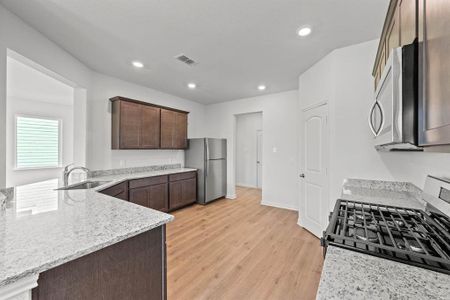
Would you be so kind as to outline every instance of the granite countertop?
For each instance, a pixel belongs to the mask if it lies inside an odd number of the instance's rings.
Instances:
[[[397,182],[350,179],[346,179],[343,184],[341,199],[355,201],[385,205],[397,206],[416,209],[425,209],[426,203],[422,198],[422,191],[417,187],[411,183]]]
[[[373,256],[331,246],[327,250],[326,258],[323,267],[322,274],[317,299],[392,299],[450,299],[450,276],[448,275]]]
[[[149,171],[132,173],[118,174],[114,174],[98,175],[94,177],[90,177],[89,180],[96,181],[103,181],[108,182],[94,189],[97,190],[101,190],[127,180],[137,179],[149,177],[167,175],[179,173],[183,173],[197,171],[197,169],[187,168],[176,168],[174,169],[170,169]]]
[[[89,180],[108,181],[108,183],[91,190],[54,190],[62,186],[61,181],[57,179],[16,187],[12,199],[7,200],[5,206],[0,212],[0,287],[14,282],[22,278],[40,273],[44,271],[157,227],[169,222],[174,219],[171,215],[137,205],[102,194],[97,191],[126,180],[140,178],[186,172],[195,171],[195,169],[176,168],[172,169],[123,174],[108,174],[91,178]]]
[[[6,204],[6,199],[7,199],[5,195],[1,192],[0,193],[0,209],[2,209]]]
[[[445,274],[357,252],[332,246],[328,246],[325,258],[317,299],[450,299],[450,276]],[[422,198],[422,190],[409,183],[365,180],[349,179],[344,182],[341,199],[397,206],[418,209],[425,209],[426,203]]]

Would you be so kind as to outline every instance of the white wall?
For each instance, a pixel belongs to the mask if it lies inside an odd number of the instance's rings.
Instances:
[[[373,81],[371,73],[377,47],[379,41],[372,41],[335,50],[299,77],[299,96],[300,106],[304,107],[320,101],[327,101],[330,109],[330,206],[340,196],[343,179],[348,178],[357,178],[387,180],[408,181],[422,188],[427,174],[450,176],[450,154],[444,153],[379,152],[374,149],[372,135],[367,123],[368,114],[373,100]]]
[[[0,4],[0,188],[6,184],[6,97],[6,61],[7,53],[13,51],[24,57],[37,66],[41,66],[54,77],[62,80],[75,88],[74,102],[77,125],[74,129],[74,138],[79,150],[74,152],[73,162],[78,165],[86,165],[93,169],[99,169],[117,167],[125,167],[148,164],[183,163],[184,156],[182,151],[110,151],[110,108],[108,98],[119,95],[190,111],[188,133],[189,137],[197,137],[204,136],[204,105],[112,78],[98,74],[92,71],[67,52],[12,14]]]
[[[296,210],[298,206],[298,187],[297,183],[298,173],[297,145],[298,129],[298,94],[296,90],[279,93],[210,105],[206,106],[206,125],[208,137],[226,138],[228,145],[228,180],[227,197],[235,197],[235,166],[234,161],[235,155],[236,115],[245,113],[262,112],[264,133],[263,146],[263,170],[262,179],[263,183],[262,196],[262,203]]]
[[[73,162],[74,145],[73,140],[73,133],[74,129],[73,118],[73,105],[65,105],[40,101],[29,99],[24,99],[8,97],[7,116],[7,139],[8,143],[7,154],[7,174],[6,186],[16,186],[54,178],[61,178],[62,168],[58,168],[15,170],[15,115],[24,115],[34,117],[54,118],[62,120],[62,143],[63,147],[61,152],[63,166]]]
[[[81,88],[88,88],[89,86],[91,73],[89,69],[68,53],[34,29],[29,26],[0,5],[0,187],[5,186],[6,180],[6,147],[7,143],[6,138],[6,72],[6,66],[7,50],[10,49],[45,67],[64,78],[73,83],[74,87]]]
[[[332,100],[330,104],[331,112],[330,125],[331,130],[330,175],[330,195],[334,200],[340,195],[343,179],[351,177],[355,178],[380,179],[391,180],[395,179],[381,159],[380,154],[373,147],[373,136],[367,124],[368,115],[373,99],[373,80],[371,74],[378,41],[372,41],[365,43],[333,51],[333,79],[334,91]]]
[[[122,96],[152,103],[184,110],[190,112],[188,116],[188,138],[204,137],[204,119],[205,109],[204,105],[124,81],[97,73],[93,75],[92,87],[88,102],[88,135],[87,166],[92,170],[150,165],[180,163],[184,165],[184,151],[180,150],[111,150],[111,105],[109,99],[115,96]]]
[[[38,117],[59,119],[62,123],[61,142],[62,165],[66,165],[73,162],[74,152],[79,152],[85,148],[79,148],[79,144],[74,150],[74,132],[78,131],[73,127],[74,112],[74,89],[71,87],[36,69],[24,62],[12,57],[7,57],[7,123],[6,186],[14,186],[55,178],[60,178],[62,173],[62,167],[39,169],[27,169],[15,170],[16,147],[16,115],[23,115],[33,117]]]
[[[263,129],[262,126],[262,122],[263,118],[262,113],[251,113],[247,114],[237,115],[236,120],[236,184],[240,186],[253,187],[257,187],[257,132]]]

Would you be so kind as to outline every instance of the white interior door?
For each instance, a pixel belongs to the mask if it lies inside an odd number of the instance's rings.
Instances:
[[[261,130],[257,130],[257,159],[256,163],[257,171],[257,186],[258,188],[262,188],[262,162],[263,164],[262,155],[262,147],[263,131]]]
[[[302,163],[303,169],[300,175],[302,182],[301,204],[300,215],[300,225],[319,237],[321,236],[323,231],[327,226],[328,202],[328,144],[327,105],[320,106],[303,112],[303,123],[302,145],[303,149],[302,156]]]

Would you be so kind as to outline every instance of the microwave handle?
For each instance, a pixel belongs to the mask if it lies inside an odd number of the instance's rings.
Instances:
[[[377,136],[377,132],[375,130],[373,122],[373,114],[375,110],[376,104],[377,102],[375,101],[370,111],[368,119],[369,127],[372,132],[375,138]]]
[[[384,127],[384,123],[385,121],[383,108],[381,104],[377,100],[375,104],[375,105],[379,107],[381,120],[380,125],[380,126],[376,132],[376,136],[378,136],[381,132]]]

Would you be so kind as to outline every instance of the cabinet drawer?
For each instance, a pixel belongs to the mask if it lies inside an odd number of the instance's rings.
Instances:
[[[153,185],[161,184],[166,183],[168,182],[168,178],[167,175],[162,175],[164,176],[159,176],[144,178],[140,179],[130,180],[129,187],[130,189],[143,187]]]
[[[169,181],[176,181],[189,179],[193,178],[197,178],[196,177],[197,172],[193,171],[194,172],[188,172],[175,174],[169,175]]]
[[[101,193],[114,197],[124,200],[128,200],[128,181],[121,183],[105,189],[100,191],[100,193]]]

